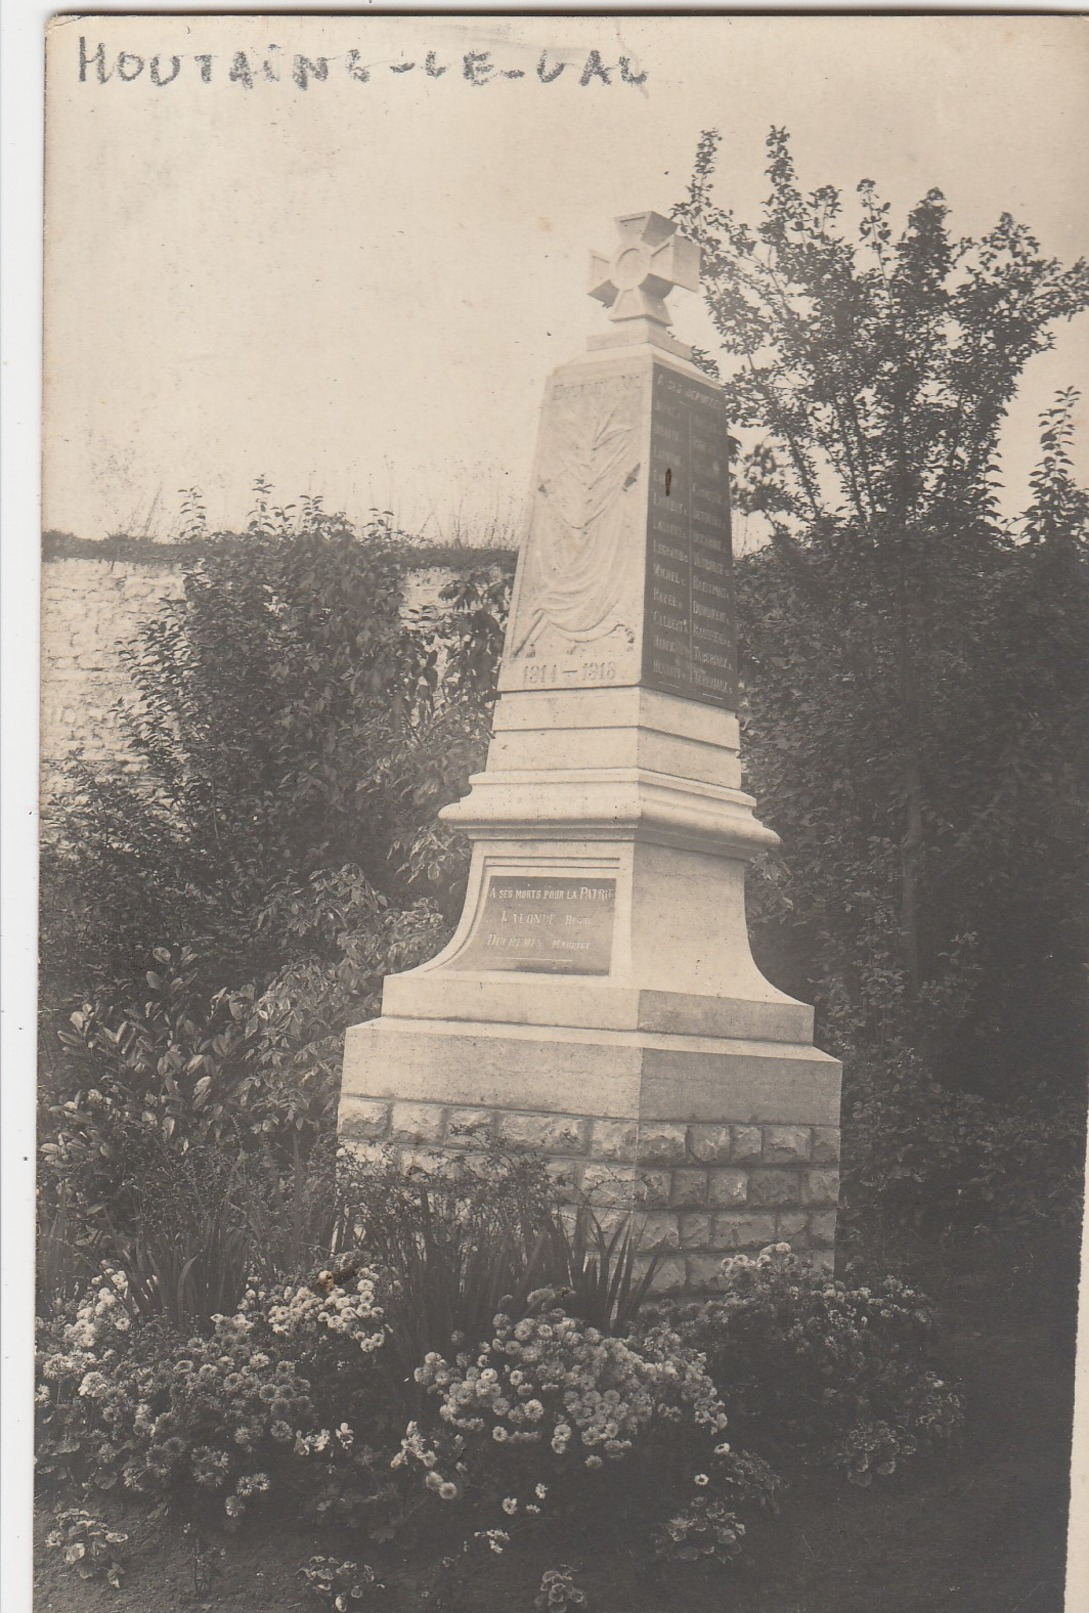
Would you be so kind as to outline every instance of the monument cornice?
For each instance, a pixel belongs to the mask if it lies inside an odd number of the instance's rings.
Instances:
[[[504,770],[473,775],[469,796],[441,810],[440,817],[473,837],[500,832],[506,839],[560,837],[567,839],[648,840],[717,851],[747,859],[778,846],[780,837],[753,817],[754,799],[741,791],[636,767],[611,769],[566,769],[543,772]]]

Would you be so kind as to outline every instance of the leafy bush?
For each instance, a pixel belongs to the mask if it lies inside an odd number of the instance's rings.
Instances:
[[[85,875],[90,880],[84,903],[67,920],[81,919],[83,934],[63,937],[101,977],[126,976],[157,941],[205,938],[207,951],[223,964],[221,978],[250,979],[276,959],[275,937],[260,937],[248,922],[267,890],[285,878],[352,860],[351,808],[366,833],[367,803],[350,797],[361,763],[336,771],[346,746],[382,724],[377,696],[397,674],[412,675],[401,663],[400,591],[404,560],[382,536],[360,539],[343,519],[315,509],[301,529],[265,527],[256,519],[245,550],[210,549],[185,571],[183,598],[164,602],[127,657],[136,697],[123,708],[131,748],[143,767],[138,775],[109,780],[84,772],[60,828],[59,876]],[[124,937],[109,924],[123,892],[129,915]],[[104,948],[98,959],[87,954],[96,935]]]
[[[558,1568],[546,1570],[542,1575],[539,1591],[534,1600],[534,1607],[539,1610],[552,1610],[556,1613],[568,1613],[569,1609],[588,1606],[587,1594],[575,1584],[575,1568],[561,1564]]]
[[[101,1578],[116,1589],[120,1589],[125,1555],[123,1550],[129,1538],[127,1533],[111,1530],[108,1525],[81,1509],[67,1509],[57,1514],[54,1527],[45,1538],[46,1549],[62,1551],[65,1564],[74,1568],[82,1580]]]
[[[275,1093],[257,1065],[264,1029],[256,1009],[254,989],[207,991],[199,979],[199,960],[191,949],[157,949],[154,956],[158,968],[147,972],[142,992],[119,1000],[108,994],[71,1015],[71,1028],[59,1034],[66,1052],[67,1096],[48,1110],[55,1130],[40,1152],[52,1173],[77,1194],[85,1217],[101,1212],[115,1225],[135,1225],[147,1207],[139,1185],[148,1157],[181,1156],[194,1147],[207,1146],[225,1153],[259,1149],[264,1138],[280,1139],[304,1113],[304,1092]],[[310,1120],[310,1136],[316,1134],[317,1120]]]
[[[700,1494],[672,1515],[655,1533],[659,1557],[685,1562],[713,1559],[723,1563],[731,1561],[741,1552],[746,1530],[736,1513],[719,1498],[708,1498]]]
[[[374,1569],[367,1564],[360,1564],[352,1560],[339,1560],[329,1556],[313,1555],[299,1570],[299,1574],[308,1589],[339,1613],[346,1613],[352,1603],[364,1602],[371,1593],[379,1592],[384,1588]]]
[[[1079,1096],[1037,1092],[1001,1102],[942,1086],[908,1047],[888,1049],[883,1059],[857,1059],[850,1069],[844,1129],[844,1228],[871,1239],[880,1231],[886,1244],[895,1244],[907,1230],[932,1242],[986,1229],[1076,1239],[1081,1226],[1086,1107]]]
[[[82,1244],[105,1250],[129,1278],[131,1296],[147,1310],[163,1310],[180,1329],[236,1304],[247,1271],[297,1269],[328,1253],[335,1220],[332,1147],[333,1089],[328,1068],[300,1067],[288,1054],[291,1032],[286,1008],[256,999],[254,989],[209,992],[201,983],[201,962],[191,949],[159,949],[141,994],[103,992],[72,1015],[70,1027],[60,1035],[66,1054],[64,1099],[46,1106],[47,1138],[42,1144],[41,1219],[79,1227]],[[43,1305],[53,1291],[73,1292],[54,1238],[43,1242]],[[88,1251],[81,1264],[98,1264]]]
[[[851,1287],[813,1270],[784,1244],[776,1244],[755,1258],[739,1255],[724,1262],[724,1293],[681,1309],[675,1324],[687,1347],[703,1351],[717,1392],[727,1400],[746,1441],[773,1451],[785,1446],[807,1459],[841,1466],[855,1483],[869,1483],[873,1473],[887,1474],[920,1447],[941,1448],[956,1440],[963,1426],[965,1404],[957,1386],[946,1381],[931,1365],[937,1333],[933,1311],[924,1297],[890,1276],[870,1287]]]
[[[430,838],[436,809],[460,794],[484,754],[510,573],[487,563],[454,579],[435,608],[404,615],[403,587],[411,549],[384,519],[362,532],[312,498],[298,512],[271,510],[267,486],[260,489],[246,539],[198,546],[186,568],[181,599],[163,601],[126,656],[134,694],[120,709],[137,770],[113,779],[80,767],[50,833],[43,868],[43,957],[47,1004],[114,980],[135,980],[154,945],[188,943],[200,952],[216,985],[267,984],[279,971],[308,959],[318,966],[342,961],[323,881],[365,882],[376,898],[400,909],[427,897],[448,903],[466,868],[460,837]],[[311,910],[310,942],[259,916],[287,902]],[[375,915],[355,912],[365,930]]]

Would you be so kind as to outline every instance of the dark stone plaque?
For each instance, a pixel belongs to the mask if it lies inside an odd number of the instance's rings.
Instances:
[[[593,877],[493,876],[489,878],[480,912],[464,951],[454,962],[458,968],[592,975],[606,975],[610,969],[616,886],[616,880]]]
[[[719,395],[714,387],[656,365],[653,381],[644,640],[642,681],[647,687],[729,709],[737,708],[736,634],[728,482],[728,438]]]

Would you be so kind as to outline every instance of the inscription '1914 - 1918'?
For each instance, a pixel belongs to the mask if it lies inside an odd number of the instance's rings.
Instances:
[[[733,710],[737,697],[736,640],[728,482],[728,439],[719,396],[712,386],[657,367],[653,386],[643,659],[643,681],[648,687]]]

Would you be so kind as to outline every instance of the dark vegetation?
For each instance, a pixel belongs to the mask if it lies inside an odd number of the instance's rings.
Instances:
[[[288,1517],[306,1496],[310,1576],[246,1606],[370,1605],[384,1574],[393,1605],[473,1606],[474,1579],[512,1608],[530,1605],[545,1570],[544,1606],[581,1606],[562,1563],[605,1556],[630,1607],[662,1606],[654,1563],[691,1576],[691,1607],[720,1606],[726,1570],[739,1607],[1015,1608],[1059,1607],[1073,1291],[1085,1117],[1087,497],[1071,477],[1072,392],[1045,414],[1029,507],[1016,522],[998,513],[998,432],[1025,363],[1089,297],[1086,265],[1064,270],[1009,218],[979,242],[952,239],[941,195],[928,193],[897,238],[871,185],[860,186],[858,240],[845,236],[837,192],[800,193],[784,135],[769,140],[771,193],[759,226],[749,229],[712,201],[715,139],[704,141],[679,222],[705,249],[705,288],[729,361],[724,407],[739,436],[735,498],[769,541],[737,566],[748,783],[784,844],[749,876],[753,944],[769,978],[818,1007],[818,1041],[845,1060],[845,1162],[838,1286],[804,1272],[783,1250],[728,1270],[720,1298],[660,1313],[643,1299],[623,1242],[565,1225],[533,1163],[493,1160],[484,1181],[396,1187],[387,1173],[334,1182],[334,1117],[343,1027],[376,1011],[381,977],[434,954],[460,911],[466,848],[435,816],[482,763],[512,567],[505,556],[458,570],[435,608],[406,616],[401,591],[413,551],[389,520],[360,531],[313,499],[279,510],[261,481],[245,536],[208,538],[196,492],[187,495],[184,597],[163,604],[130,649],[129,741],[143,769],[114,778],[77,766],[42,860],[41,1499],[68,1512],[46,1554],[108,1584],[120,1533],[189,1526],[194,1582],[225,1525]],[[843,1507],[858,1545],[854,1580],[815,1541],[811,1562],[778,1557],[781,1504],[826,1535]],[[562,1380],[573,1372],[624,1411],[566,1424]],[[889,1268],[939,1293],[957,1368],[936,1356],[934,1306],[884,1278]],[[901,1534],[922,1564],[898,1603],[879,1576]],[[527,1347],[539,1413],[520,1425],[511,1361]],[[1016,1518],[1023,1562],[1002,1557],[1022,1480],[1042,1511]],[[970,1589],[926,1578],[965,1554],[981,1563]],[[990,1407],[963,1432],[960,1371]],[[481,1428],[461,1426],[481,1380],[490,1384]],[[993,1523],[993,1544],[970,1539],[973,1509]],[[1037,1413],[1049,1431],[1046,1449],[1029,1452]],[[600,1607],[623,1605],[594,1579]]]
[[[253,539],[250,532],[201,532],[179,539],[157,539],[126,533],[115,533],[99,539],[82,538],[67,532],[48,530],[42,536],[42,558],[46,561],[73,559],[103,560],[172,568],[191,566],[215,552],[231,549],[247,549]],[[390,539],[402,542],[406,558],[416,567],[441,567],[466,571],[488,565],[513,566],[516,550],[504,545],[471,545],[414,538],[401,533],[387,520]]]

